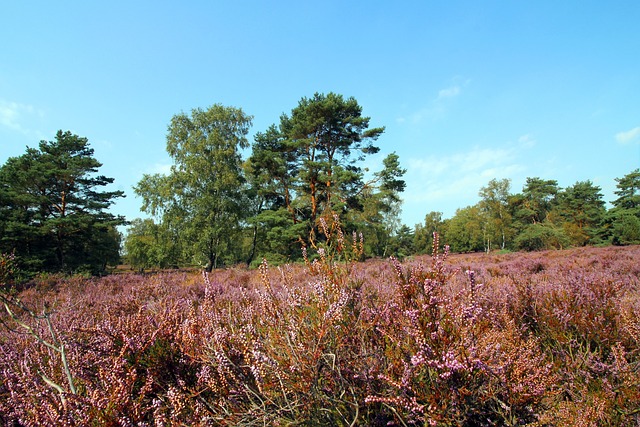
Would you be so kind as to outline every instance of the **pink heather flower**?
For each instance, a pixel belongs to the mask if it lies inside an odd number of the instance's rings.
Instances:
[[[411,357],[411,364],[416,367],[427,364],[427,360],[422,353],[421,353]]]

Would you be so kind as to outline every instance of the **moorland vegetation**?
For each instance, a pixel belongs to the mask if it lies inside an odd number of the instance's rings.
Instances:
[[[640,420],[640,246],[609,246],[523,253],[436,255],[401,261],[395,259],[354,262],[364,250],[358,239],[343,234],[335,222],[320,225],[329,238],[301,264],[272,267],[264,260],[258,271],[241,268],[219,269],[211,273],[163,272],[149,275],[121,274],[97,278],[38,278],[34,287],[19,293],[11,287],[12,259],[3,258],[2,299],[7,309],[0,317],[0,373],[0,423],[12,426],[253,426],[276,425],[323,426],[635,426]]]

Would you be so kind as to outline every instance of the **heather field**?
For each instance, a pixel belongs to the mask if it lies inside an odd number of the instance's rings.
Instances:
[[[359,244],[344,245],[340,234],[331,245],[310,254],[307,264],[277,267],[264,263],[259,270],[229,269],[208,274],[173,272],[146,275],[118,274],[98,279],[42,277],[22,292],[3,289],[8,310],[0,314],[0,423],[9,426],[476,426],[635,426],[640,425],[640,246],[591,248],[531,253],[447,255],[409,259],[401,262],[392,259],[354,262],[359,256]]]

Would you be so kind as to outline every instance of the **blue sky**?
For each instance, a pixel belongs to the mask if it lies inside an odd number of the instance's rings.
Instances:
[[[450,218],[456,209],[477,203],[477,191],[493,178],[511,178],[513,193],[520,191],[527,176],[557,180],[562,188],[589,179],[601,187],[606,201],[614,200],[615,180],[640,166],[640,1],[627,1],[375,1],[232,1],[116,1],[4,2],[0,20],[0,163],[42,140],[52,140],[59,128],[87,137],[103,165],[101,173],[115,178],[115,187],[128,193],[111,211],[131,219],[143,215],[131,187],[146,173],[166,171],[171,161],[165,150],[166,127],[174,114],[217,103],[238,107],[254,117],[251,134],[262,131],[296,106],[301,97],[331,91],[356,98],[374,126],[386,126],[386,133],[377,141],[382,153],[367,160],[368,168],[379,171],[383,157],[394,150],[407,170],[402,220],[410,226],[423,221],[426,212],[439,211]]]

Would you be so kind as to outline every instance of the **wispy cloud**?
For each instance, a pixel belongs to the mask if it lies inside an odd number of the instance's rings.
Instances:
[[[527,149],[529,148],[533,148],[537,143],[536,139],[530,134],[525,134],[518,138],[518,143],[520,144],[521,148]]]
[[[411,170],[424,176],[440,175],[455,171],[456,172],[465,171],[469,172],[476,171],[481,171],[484,167],[501,166],[514,159],[514,150],[502,148],[484,148],[476,147],[466,152],[455,153],[449,156],[441,157],[430,156],[426,158],[409,159],[410,169]]]
[[[35,136],[41,138],[44,136],[39,131],[32,129],[31,125],[24,125],[37,118],[42,118],[45,114],[40,110],[31,105],[8,101],[0,99],[0,126],[13,131],[32,137]]]
[[[492,179],[511,178],[523,172],[525,168],[518,160],[523,151],[533,146],[533,137],[525,135],[519,139],[517,144],[505,147],[489,148],[475,147],[468,151],[455,153],[451,155],[442,157],[431,156],[423,158],[408,159],[407,182],[421,184],[408,187],[404,195],[407,205],[418,203],[426,203],[433,204],[433,210],[439,210],[437,206],[454,204],[459,207],[475,203],[479,189]]]
[[[438,95],[437,100],[438,100],[455,97],[459,95],[461,92],[461,87],[458,85],[454,85],[449,87],[448,88],[442,89],[438,92]]]
[[[146,173],[152,174],[156,174],[167,175],[171,173],[171,170],[172,164],[166,163],[157,163],[150,167],[149,167]]]
[[[622,144],[629,144],[635,142],[640,142],[640,126],[627,131],[620,132],[615,135],[617,141]]]
[[[426,106],[410,114],[398,118],[397,123],[419,123],[425,120],[434,120],[440,118],[446,113],[448,101],[461,95],[464,87],[469,84],[470,80],[462,80],[456,77],[449,86],[439,90],[436,96],[428,102]]]

